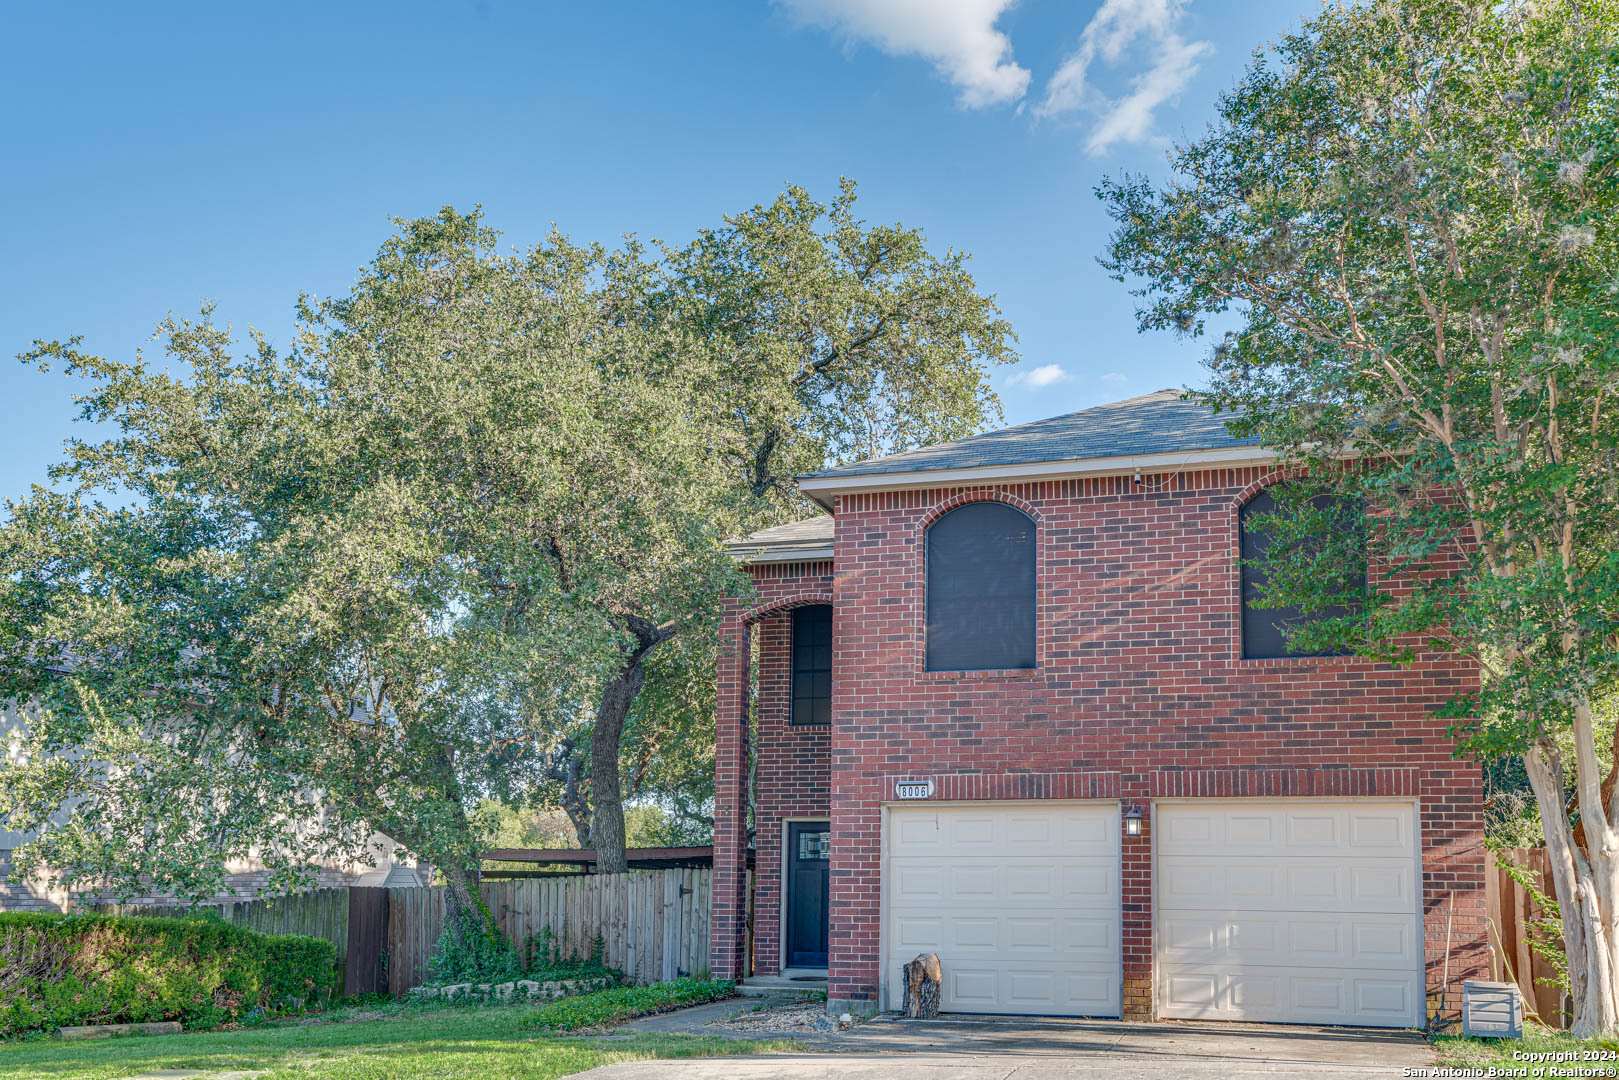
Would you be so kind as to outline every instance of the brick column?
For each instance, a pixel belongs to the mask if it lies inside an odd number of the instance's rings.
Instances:
[[[1121,819],[1122,969],[1122,1017],[1127,1020],[1142,1021],[1152,1020],[1154,1013],[1152,936],[1152,867],[1151,850],[1152,806],[1144,793],[1135,797],[1125,797],[1121,803],[1121,813],[1134,805],[1143,813],[1141,834],[1137,837],[1123,836],[1123,823]]]
[[[721,623],[717,670],[715,807],[710,951],[712,976],[719,979],[741,979],[745,973],[746,885],[747,740],[750,636],[743,609],[736,600],[728,598]]]

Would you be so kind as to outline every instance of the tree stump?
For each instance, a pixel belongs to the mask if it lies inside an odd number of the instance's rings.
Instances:
[[[942,973],[940,960],[936,953],[921,954],[914,960],[904,965],[905,987],[903,1006],[903,1015],[907,1018],[930,1019],[939,1016]]]

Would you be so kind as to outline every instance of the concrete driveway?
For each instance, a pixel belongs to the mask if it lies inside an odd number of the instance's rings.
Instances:
[[[949,1017],[923,1023],[884,1017],[839,1035],[799,1037],[817,1053],[624,1063],[579,1074],[592,1080],[777,1080],[784,1078],[830,1078],[834,1080],[1076,1080],[1106,1077],[1121,1080],[1232,1080],[1251,1077],[1309,1076],[1339,1080],[1400,1077],[1403,1069],[1431,1065],[1434,1057],[1423,1039],[1416,1033],[1367,1029],[1179,1022],[1148,1024],[1015,1018]]]

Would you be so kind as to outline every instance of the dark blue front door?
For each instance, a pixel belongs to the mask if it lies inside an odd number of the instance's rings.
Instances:
[[[789,822],[787,841],[786,920],[786,961],[788,967],[824,967],[827,963],[830,836],[829,824],[825,822]]]

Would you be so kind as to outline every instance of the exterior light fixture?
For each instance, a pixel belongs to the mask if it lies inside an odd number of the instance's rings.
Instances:
[[[1127,837],[1139,837],[1142,831],[1143,813],[1140,807],[1132,805],[1126,809],[1123,815],[1124,831]]]

